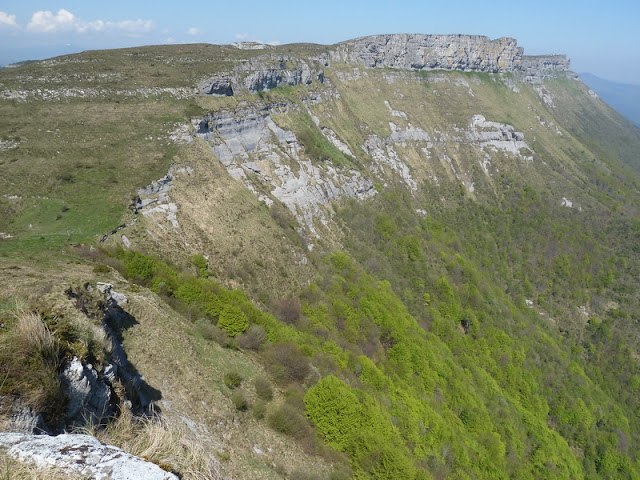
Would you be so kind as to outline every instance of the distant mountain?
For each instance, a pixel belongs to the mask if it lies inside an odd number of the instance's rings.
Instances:
[[[640,85],[633,85],[614,82],[600,78],[590,73],[581,73],[579,78],[606,102],[619,112],[625,116],[636,125],[640,127]]]

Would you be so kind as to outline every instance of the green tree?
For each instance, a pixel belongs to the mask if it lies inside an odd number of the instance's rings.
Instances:
[[[239,308],[232,305],[225,305],[220,313],[218,324],[218,327],[225,331],[229,336],[234,337],[240,333],[244,332],[249,326],[249,322],[246,316]]]
[[[331,446],[341,451],[345,451],[359,428],[362,417],[360,404],[357,397],[349,386],[334,376],[327,376],[307,391],[304,400],[306,411],[308,417]]]

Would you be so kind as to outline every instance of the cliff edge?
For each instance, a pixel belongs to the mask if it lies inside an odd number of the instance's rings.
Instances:
[[[492,73],[514,72],[523,74],[527,77],[534,76],[544,76],[550,72],[569,71],[570,62],[565,55],[524,56],[524,48],[518,47],[516,39],[505,37],[493,40],[485,36],[470,35],[386,34],[364,37],[339,43],[331,53],[331,58],[333,62],[358,63],[370,68],[381,67],[403,69],[428,70],[438,69],[447,70],[474,71]]]

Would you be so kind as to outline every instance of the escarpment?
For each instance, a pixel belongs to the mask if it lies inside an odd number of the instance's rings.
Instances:
[[[512,72],[522,75],[530,82],[570,68],[570,62],[565,55],[524,56],[524,48],[517,46],[517,39],[505,37],[493,40],[485,36],[469,35],[386,34],[364,37],[343,42],[327,48],[327,52],[322,53],[307,61],[285,55],[264,55],[236,66],[232,71],[217,74],[199,83],[197,88],[201,93],[222,96],[232,96],[236,92],[244,90],[253,93],[283,86],[309,85],[315,82],[322,84],[324,80],[323,68],[335,63],[361,65],[367,68],[386,68],[416,70],[448,70],[502,73]]]
[[[341,43],[331,52],[331,60],[340,62],[361,64],[369,68],[381,67],[401,69],[426,70],[449,70],[472,71],[492,73],[520,72],[535,76],[551,71],[569,71],[569,61],[564,55],[524,56],[524,48],[518,47],[515,39],[505,37],[493,40],[485,36],[473,35],[390,34],[365,37]]]

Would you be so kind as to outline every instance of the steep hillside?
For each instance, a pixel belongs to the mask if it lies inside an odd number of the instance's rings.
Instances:
[[[570,70],[565,56],[526,56],[515,40],[457,35],[379,35],[328,46],[186,45],[90,52],[33,63],[0,72],[0,307],[1,405],[4,430],[43,428],[52,433],[97,422],[96,435],[188,478],[640,478],[640,396],[639,280],[640,276],[640,131],[591,93]],[[93,396],[76,409],[68,371],[76,356],[110,394],[99,409]],[[147,435],[160,424],[165,437],[200,446],[198,458],[145,450],[132,440]],[[25,333],[28,318],[42,340],[35,343]],[[39,360],[21,364],[27,351]]]

